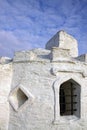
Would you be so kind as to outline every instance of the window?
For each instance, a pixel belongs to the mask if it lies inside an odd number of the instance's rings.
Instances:
[[[75,81],[71,79],[67,81],[60,85],[59,97],[60,109],[60,114],[61,116],[72,115],[77,115],[75,116],[80,117],[80,85],[75,82]]]

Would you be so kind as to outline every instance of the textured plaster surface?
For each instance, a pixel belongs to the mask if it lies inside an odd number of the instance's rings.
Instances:
[[[0,63],[0,130],[8,130],[9,118],[9,112],[10,114],[9,107],[8,97],[9,95],[11,86],[12,72],[12,64],[10,63],[11,64],[7,64],[1,65]]]

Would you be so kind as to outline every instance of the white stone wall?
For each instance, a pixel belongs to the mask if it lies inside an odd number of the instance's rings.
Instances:
[[[9,120],[9,112],[10,114],[9,105],[8,98],[10,91],[11,86],[12,72],[12,64],[10,63],[11,64],[6,64],[0,65],[0,130],[8,130]]]
[[[53,100],[54,100],[53,96],[53,92],[52,87],[53,81],[52,77],[50,73],[50,64],[45,63],[41,63],[35,62],[33,63],[14,63],[14,70],[15,72],[13,77],[14,81],[13,82],[12,89],[17,86],[20,86],[21,83],[25,90],[26,88],[27,93],[29,93],[32,95],[31,100],[28,101],[26,105],[25,103],[24,105],[18,112],[14,110],[12,106],[11,105],[10,111],[10,115],[9,130],[15,129],[18,130],[29,130],[27,129],[35,130],[33,129],[37,130],[41,129],[43,130],[46,128],[44,127],[50,128],[54,117],[54,107]],[[18,70],[15,69],[18,68]]]
[[[87,68],[86,64],[76,60],[72,60],[68,58],[66,54],[65,56],[65,60],[61,58],[61,61],[60,58],[62,55],[61,50],[60,50],[59,59],[57,58],[55,60],[55,54],[57,56],[54,50],[53,51],[48,53],[48,51],[41,50],[39,55],[38,50],[33,51],[33,55],[37,54],[33,60],[32,61],[32,57],[30,60],[25,58],[21,60],[20,59],[24,57],[22,57],[18,58],[19,53],[16,54],[16,56],[13,61],[13,73],[11,90],[10,95],[10,105],[9,126],[9,130],[37,130],[46,130],[44,129],[51,130],[57,130],[55,129],[62,130],[71,130],[69,129],[75,130],[79,130],[86,129],[86,109],[85,105],[86,99],[86,91],[87,91],[86,87],[85,87],[87,83],[86,76],[86,72]],[[58,101],[59,97],[59,88],[61,84],[70,79],[72,79],[81,85],[81,114],[80,118],[79,118],[75,116],[69,116],[61,117],[59,113],[59,105]],[[28,100],[20,107],[18,108],[17,100],[17,95],[16,91],[20,88],[24,94],[28,96]],[[42,54],[44,55],[44,58],[40,61]],[[22,56],[22,52],[20,52],[21,57]],[[20,101],[24,99],[21,97]],[[55,107],[56,103],[58,106]],[[54,92],[54,88],[56,88],[55,90]],[[85,98],[85,103],[84,101]]]

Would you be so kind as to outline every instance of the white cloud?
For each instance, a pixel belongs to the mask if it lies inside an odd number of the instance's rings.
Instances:
[[[0,55],[3,55],[1,54],[10,56],[10,53],[12,56],[13,52],[14,51],[21,45],[21,44],[19,40],[14,36],[12,32],[2,31],[0,31],[0,47],[1,51],[0,49]]]

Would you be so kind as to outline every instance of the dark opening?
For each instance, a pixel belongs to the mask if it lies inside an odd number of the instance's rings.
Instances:
[[[65,101],[65,96],[64,89],[60,89],[60,110],[61,116],[64,112],[65,113],[66,106]]]
[[[64,82],[62,85],[61,83],[60,90],[59,96],[60,95],[59,97],[61,98],[59,98],[60,102],[60,114],[61,116],[66,115],[73,115],[80,116],[80,87],[77,83],[72,80],[71,80]]]

